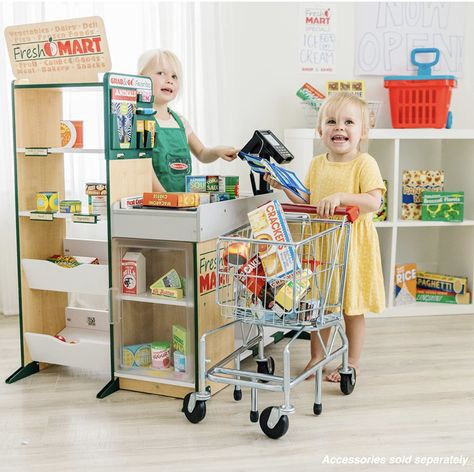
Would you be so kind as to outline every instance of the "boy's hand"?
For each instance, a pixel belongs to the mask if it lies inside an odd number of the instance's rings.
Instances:
[[[217,156],[224,160],[229,162],[232,161],[237,158],[237,155],[239,151],[238,149],[232,147],[222,146],[218,146],[214,148],[214,149],[217,154]]]
[[[341,205],[341,199],[339,194],[333,194],[321,200],[315,205],[317,209],[318,214],[323,217],[333,216],[336,208]]]
[[[276,189],[283,189],[283,186],[280,184],[274,179],[273,179],[269,173],[265,173],[263,177],[264,180],[272,187]]]

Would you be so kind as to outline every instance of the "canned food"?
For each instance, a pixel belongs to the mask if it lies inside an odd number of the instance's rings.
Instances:
[[[248,243],[238,242],[231,242],[224,248],[223,258],[226,264],[235,265],[240,266],[246,263],[249,258],[249,253],[250,249]]]
[[[160,370],[168,369],[170,366],[170,342],[155,342],[151,344],[151,364],[153,368]]]
[[[58,191],[43,191],[36,193],[36,207],[37,211],[48,212],[54,212],[58,211]]]

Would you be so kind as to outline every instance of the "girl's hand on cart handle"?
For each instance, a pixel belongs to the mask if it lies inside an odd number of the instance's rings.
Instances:
[[[316,203],[315,207],[318,214],[323,217],[329,217],[334,215],[336,208],[341,205],[341,200],[340,195],[336,193],[324,198]]]
[[[306,204],[302,204],[282,203],[281,205],[284,211],[291,213],[319,214],[315,206],[310,205]],[[355,206],[349,206],[345,207],[336,207],[333,215],[340,216],[346,216],[348,220],[352,223],[358,219],[359,213],[359,208]]]

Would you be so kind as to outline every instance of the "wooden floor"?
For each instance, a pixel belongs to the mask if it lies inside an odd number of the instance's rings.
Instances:
[[[0,470],[37,472],[148,471],[246,471],[250,470],[281,471],[351,470],[452,471],[474,470],[474,316],[367,319],[367,340],[363,358],[363,368],[352,396],[343,396],[335,384],[323,383],[323,414],[319,417],[312,416],[313,382],[307,381],[297,387],[291,395],[297,412],[290,417],[290,427],[286,436],[276,441],[268,438],[248,419],[249,395],[245,390],[242,402],[234,402],[231,388],[224,389],[207,404],[207,415],[202,423],[195,425],[188,422],[180,411],[181,401],[152,395],[120,391],[100,401],[94,396],[106,384],[107,376],[56,366],[10,385],[0,383]],[[19,366],[18,318],[0,316],[0,376],[3,380]],[[295,351],[294,373],[302,368],[307,360],[309,347],[307,341],[298,341]],[[424,458],[468,461],[465,467],[458,464],[430,466],[414,464]],[[261,391],[259,398],[260,409],[281,403],[281,395]],[[331,465],[326,462],[343,460],[371,462],[384,459],[385,465]],[[269,349],[279,366],[283,341]],[[389,465],[390,461],[407,461],[406,465]]]

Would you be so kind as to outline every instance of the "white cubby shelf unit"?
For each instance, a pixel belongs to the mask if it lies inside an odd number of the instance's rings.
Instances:
[[[378,162],[382,176],[388,183],[388,198],[387,221],[375,223],[379,236],[386,295],[386,311],[375,316],[405,316],[428,315],[474,314],[474,303],[466,304],[416,303],[400,306],[394,306],[394,274],[395,264],[415,262],[419,270],[455,275],[468,276],[469,291],[473,291],[474,269],[474,130],[468,129],[371,129],[366,149]],[[422,169],[445,170],[444,191],[464,191],[465,196],[464,219],[462,223],[411,221],[401,219],[402,182],[403,170]],[[284,143],[296,158],[287,166],[303,178],[311,158],[315,155],[325,151],[315,129],[286,129],[284,133]]]

